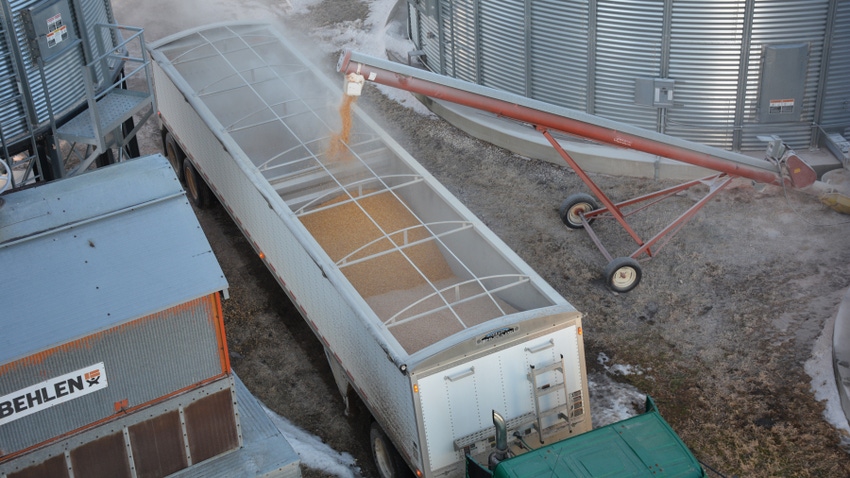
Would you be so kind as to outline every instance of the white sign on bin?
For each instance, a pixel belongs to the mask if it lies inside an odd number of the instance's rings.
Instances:
[[[107,379],[103,362],[56,377],[0,397],[0,426],[59,404],[84,396],[102,389],[107,388]]]

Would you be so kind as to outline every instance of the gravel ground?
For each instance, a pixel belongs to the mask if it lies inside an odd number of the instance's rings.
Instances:
[[[653,396],[663,414],[700,460],[728,476],[850,476],[850,457],[841,444],[841,434],[823,419],[824,404],[813,397],[811,379],[803,370],[816,341],[850,283],[850,218],[829,210],[812,197],[770,186],[760,191],[741,179],[714,199],[645,267],[642,285],[628,294],[613,294],[604,285],[601,272],[606,262],[585,232],[567,230],[557,216],[557,207],[568,194],[587,190],[578,177],[566,168],[518,156],[469,137],[437,118],[422,116],[368,88],[358,104],[383,123],[400,143],[545,279],[583,313],[588,369],[598,377],[608,372],[596,359],[603,353],[613,363],[631,365],[638,373],[613,377]],[[233,366],[250,390],[271,408],[340,451],[354,455],[364,476],[376,476],[368,451],[368,414],[358,406],[346,416],[321,346],[221,207],[196,212],[230,283],[230,300],[223,303]],[[287,15],[283,3],[264,0],[242,3],[242,9],[222,1],[208,2],[201,11],[182,3],[168,19],[160,16],[166,0],[113,0],[119,23],[144,26],[148,40],[212,21],[280,14],[291,28],[313,29],[364,20],[369,6],[356,0],[327,1],[302,14]],[[633,221],[642,236],[650,237],[697,199],[697,192],[678,195]],[[593,175],[593,179],[616,201],[671,185],[665,182]],[[615,223],[597,225],[598,233],[614,255],[628,255],[636,247]],[[141,138],[143,154],[160,151],[154,124],[149,124]],[[305,469],[305,476],[322,476],[323,472]],[[335,54],[324,59],[335,65]]]

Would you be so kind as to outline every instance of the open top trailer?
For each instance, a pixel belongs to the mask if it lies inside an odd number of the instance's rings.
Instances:
[[[375,419],[371,434],[373,455],[383,477],[393,477],[409,466],[418,476],[463,476],[465,454],[486,456],[492,447],[491,410],[504,412],[510,431],[550,443],[591,429],[580,313],[525,263],[372,120],[356,109],[340,116],[339,105],[344,98],[338,84],[311,64],[282,34],[269,25],[236,23],[207,26],[173,35],[150,45],[154,83],[166,152],[174,167],[183,174],[190,196],[199,206],[208,201],[208,185],[321,341],[343,398],[359,397]]]

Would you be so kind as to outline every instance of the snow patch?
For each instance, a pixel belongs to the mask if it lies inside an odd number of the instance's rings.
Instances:
[[[836,317],[834,314],[824,325],[822,332],[815,343],[811,358],[804,364],[804,369],[811,378],[811,386],[817,401],[825,401],[824,419],[838,430],[842,437],[842,442],[845,446],[850,445],[850,426],[842,408],[833,370],[832,355],[832,341]]]
[[[618,383],[606,374],[589,374],[588,381],[590,394],[591,414],[593,428],[599,428],[642,413],[646,398],[645,394],[641,393],[636,387],[626,384]]]
[[[322,442],[320,438],[301,429],[285,418],[277,414],[263,405],[263,409],[299,456],[303,465],[310,468],[324,472],[328,474],[342,478],[357,478],[361,476],[361,472],[354,458],[348,453],[336,451],[326,444]]]
[[[631,375],[644,375],[644,369],[639,366],[624,364],[615,364],[609,365],[610,359],[605,353],[599,353],[597,357],[597,362],[604,367],[607,372],[613,375],[620,375],[624,376]]]

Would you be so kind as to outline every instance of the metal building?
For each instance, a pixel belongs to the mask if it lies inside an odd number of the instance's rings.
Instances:
[[[298,458],[253,398],[241,387],[230,369],[219,294],[228,289],[223,273],[166,158],[156,155],[99,169],[90,173],[8,193],[0,206],[0,263],[6,275],[0,293],[0,475],[7,478],[88,476],[93,477],[163,476],[182,470],[196,470],[204,462],[197,476],[298,476]]]
[[[508,0],[493,2],[474,0],[408,0],[409,32],[421,62],[432,71],[689,140],[736,151],[762,150],[766,144],[758,136],[777,135],[794,148],[815,147],[831,134],[846,136],[850,127],[850,2],[839,0]]]

